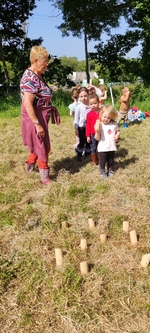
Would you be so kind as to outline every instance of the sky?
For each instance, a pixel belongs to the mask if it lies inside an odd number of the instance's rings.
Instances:
[[[33,16],[29,18],[29,19],[26,23],[26,29],[27,37],[34,39],[42,37],[43,41],[42,45],[43,45],[52,56],[57,56],[58,58],[63,56],[72,57],[76,57],[80,61],[85,59],[84,38],[79,39],[72,36],[68,37],[62,37],[61,31],[57,28],[62,22],[61,15],[58,15],[58,10],[54,8],[48,0],[41,1],[37,1],[37,8],[33,12]],[[140,50],[140,46],[137,46],[130,51],[127,56],[131,58],[137,57]],[[95,40],[88,42],[88,52],[95,52],[94,47],[96,44]],[[121,33],[127,29],[125,23],[122,20],[121,27],[116,29],[116,33]],[[108,36],[104,35],[104,40],[106,40]]]

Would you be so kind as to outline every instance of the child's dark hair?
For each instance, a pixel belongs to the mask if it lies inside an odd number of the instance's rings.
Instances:
[[[97,94],[95,93],[91,94],[93,95],[89,95],[89,101],[92,99],[96,99],[98,103],[99,101],[99,99]]]
[[[77,99],[79,94],[79,89],[76,87],[75,86],[72,90],[71,94],[73,98],[73,94],[74,96],[75,94]]]
[[[87,94],[89,94],[88,89],[85,87],[80,87],[78,90],[78,94],[79,94],[83,91],[87,92]]]

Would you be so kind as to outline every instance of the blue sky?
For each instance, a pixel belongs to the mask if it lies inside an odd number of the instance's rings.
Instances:
[[[58,16],[58,11],[46,0],[41,1],[37,1],[37,8],[33,12],[33,16],[28,19],[26,28],[27,30],[27,36],[32,39],[35,39],[41,37],[44,39],[42,44],[48,51],[51,55],[59,57],[63,56],[72,57],[76,57],[79,61],[85,59],[84,42],[84,38],[81,39],[73,37],[72,36],[63,38],[61,32],[57,27],[61,24],[62,20],[61,19],[61,15]],[[133,48],[127,56],[130,57],[137,57],[140,50],[140,46]],[[88,52],[94,52],[94,47],[97,42],[88,42]],[[121,33],[126,30],[126,26],[124,22],[122,22],[121,27],[115,31]],[[106,38],[104,35],[104,39]]]

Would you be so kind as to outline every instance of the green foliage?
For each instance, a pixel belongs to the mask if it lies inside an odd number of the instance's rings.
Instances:
[[[4,119],[5,118],[15,118],[19,116],[21,108],[21,100],[19,94],[20,93],[15,93],[17,94],[10,94],[4,98],[4,96],[0,96],[0,118]]]

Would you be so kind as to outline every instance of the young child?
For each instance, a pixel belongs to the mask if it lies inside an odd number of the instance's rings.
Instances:
[[[88,91],[86,87],[82,87],[80,88],[79,89],[79,105],[76,107],[74,120],[75,134],[79,136],[79,144],[78,144],[76,149],[77,155],[77,159],[78,161],[82,161],[82,155],[85,151],[85,155],[90,154],[91,152],[90,144],[87,142],[86,137],[86,118],[88,113],[91,109],[89,106],[89,100]]]
[[[99,99],[99,105],[100,107],[104,105],[104,103],[107,98],[107,90],[105,86],[100,84],[98,87],[101,91],[102,94],[100,98]]]
[[[98,140],[98,144],[97,149],[99,153],[100,157],[100,173],[102,177],[107,178],[107,176],[112,176],[114,173],[113,167],[114,161],[114,156],[116,149],[117,151],[116,142],[118,141],[120,134],[120,130],[119,130],[117,122],[115,120],[117,115],[116,111],[113,106],[109,105],[105,105],[100,113],[100,117],[101,121],[99,119],[96,121],[95,128],[95,139]],[[107,173],[105,171],[106,163],[108,168]]]
[[[97,154],[97,148],[98,142],[95,138],[95,131],[94,126],[96,122],[96,121],[99,117],[100,108],[99,107],[99,99],[97,95],[95,94],[89,96],[89,106],[91,107],[91,111],[87,114],[86,125],[86,132],[87,142],[91,144],[91,157],[92,163],[93,165],[97,165],[99,160]]]
[[[75,112],[76,108],[79,103],[78,98],[78,89],[79,88],[75,87],[72,89],[72,93],[71,96],[74,101],[74,102],[69,105],[68,107],[70,111],[70,116],[72,116],[74,120]],[[79,143],[79,138],[76,134],[76,143],[74,145],[76,148]]]
[[[124,87],[122,90],[122,94],[118,102],[120,103],[120,107],[118,117],[118,122],[117,120],[118,124],[119,124],[122,119],[124,122],[124,127],[126,128],[128,127],[127,123],[128,117],[128,112],[130,109],[130,99],[132,96],[130,91],[128,87]]]

